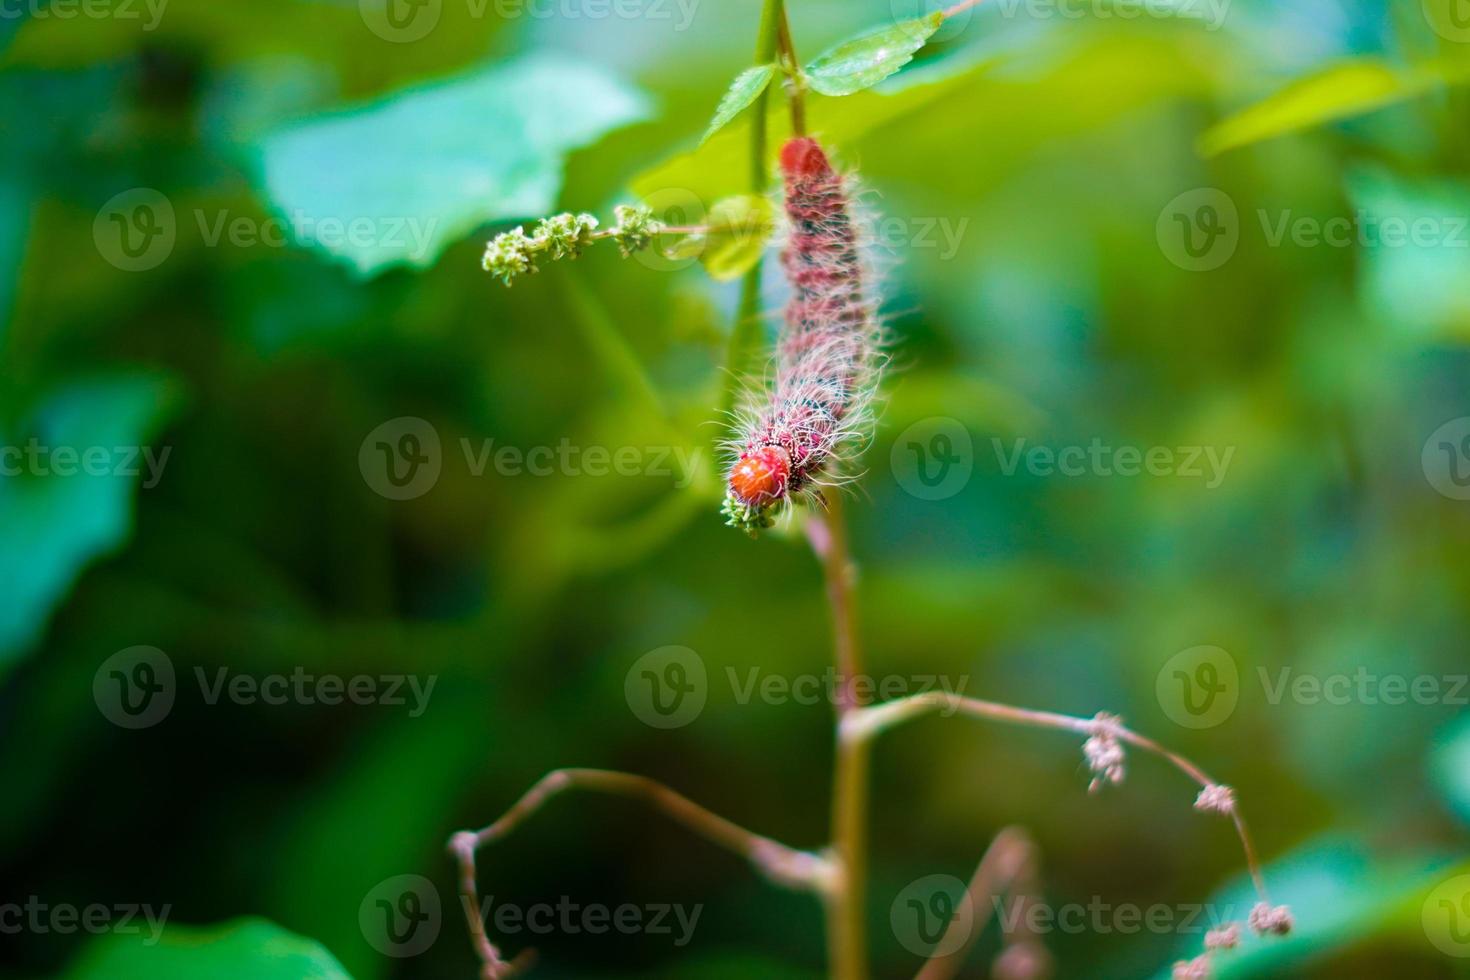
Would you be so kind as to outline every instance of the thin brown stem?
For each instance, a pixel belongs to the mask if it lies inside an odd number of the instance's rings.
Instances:
[[[835,665],[839,680],[836,703],[840,719],[859,707],[854,690],[855,680],[862,672],[862,659],[857,636],[853,595],[856,572],[851,560],[841,498],[835,492],[827,503],[825,514],[812,513],[808,526],[808,536],[818,557],[822,561],[827,595],[833,621]]]
[[[829,894],[827,928],[829,959],[835,980],[866,980],[868,973],[866,926],[866,864],[868,812],[869,748],[863,741],[842,738],[843,725],[861,708],[856,696],[856,682],[862,671],[862,659],[857,637],[853,593],[855,570],[851,560],[841,498],[835,493],[824,514],[812,513],[808,525],[809,539],[823,566],[833,625],[836,670],[838,675],[836,760],[832,804],[833,855],[839,874],[836,888]]]
[[[962,0],[943,11],[942,16],[946,19],[955,16],[979,5],[984,0]]]
[[[554,797],[570,789],[588,790],[642,800],[711,842],[748,859],[765,877],[784,887],[809,890],[823,894],[831,890],[831,870],[825,857],[798,850],[738,826],[655,780],[633,774],[597,769],[558,769],[544,776],[495,822],[478,831],[462,831],[452,836],[449,847],[460,867],[460,891],[473,944],[482,964],[482,980],[503,980],[518,973],[528,962],[526,953],[508,962],[486,933],[480,905],[474,856],[479,848],[507,836]]]
[[[914,980],[950,980],[957,975],[982,933],[995,897],[1008,892],[1014,900],[1023,904],[1035,900],[1036,846],[1027,833],[1019,827],[1007,827],[997,834],[981,859],[966,889],[969,916],[955,915],[935,949],[945,951],[930,957],[916,976]],[[1029,921],[1029,916],[1023,914],[1016,917],[1022,923]],[[1021,941],[1040,945],[1030,935]],[[1014,937],[1006,936],[1008,945]]]
[[[1097,734],[1104,724],[1100,720],[1021,708],[942,692],[929,692],[861,709],[844,718],[842,729],[842,739],[865,743],[875,735],[902,722],[932,711],[948,710],[976,717],[1018,725],[1062,730],[1089,736]],[[1123,741],[1166,760],[1203,788],[1218,785],[1202,768],[1185,757],[1119,724],[1109,722],[1105,730]],[[1237,803],[1230,810],[1232,821],[1240,839],[1249,873],[1262,901],[1269,901],[1257,853],[1244,818]]]

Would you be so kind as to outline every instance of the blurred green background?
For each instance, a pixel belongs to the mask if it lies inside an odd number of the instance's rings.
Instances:
[[[0,8],[0,446],[102,448],[101,472],[66,474],[58,456],[10,452],[0,490],[0,903],[170,907],[165,937],[0,925],[0,975],[9,978],[472,977],[475,969],[443,844],[453,830],[489,823],[544,771],[565,764],[625,769],[657,777],[743,825],[803,848],[824,843],[832,756],[829,706],[740,695],[728,677],[821,675],[831,653],[820,573],[795,526],[753,542],[721,526],[714,439],[738,283],[712,282],[696,262],[620,257],[610,243],[504,288],[478,268],[487,235],[544,213],[646,199],[691,224],[719,197],[745,191],[748,113],[690,157],[725,86],[751,59],[759,11],[754,0],[530,3],[156,0],[35,1]],[[1470,323],[1470,19],[1464,0],[1217,0],[1135,6],[990,0],[947,23],[906,69],[871,92],[810,101],[811,127],[862,181],[864,208],[890,223],[873,249],[894,337],[885,411],[849,512],[869,673],[914,684],[932,673],[976,696],[1087,715],[1113,709],[1236,787],[1296,936],[1236,953],[1228,975],[1377,978],[1470,976],[1470,725],[1466,721]],[[921,963],[889,916],[904,887],[933,873],[966,877],[996,830],[1020,822],[1040,843],[1046,905],[1245,912],[1241,857],[1226,822],[1191,811],[1192,788],[1176,771],[1136,754],[1124,785],[1090,797],[1078,745],[1068,737],[930,717],[887,735],[875,754],[871,915],[876,975],[911,976]],[[504,937],[543,954],[535,976],[817,977],[823,969],[820,909],[810,897],[771,889],[740,862],[626,800],[562,799],[481,861],[482,890],[506,903],[702,907],[689,943],[651,932]],[[1201,946],[1198,930],[1087,928],[1046,934],[1060,977],[1154,977]],[[404,676],[434,685],[425,706],[207,696],[222,668],[227,678]],[[694,650],[708,673],[704,710],[680,728],[645,725],[624,684],[639,657],[670,644]],[[374,948],[374,890],[402,875],[424,875],[443,904],[437,939],[408,957]],[[796,47],[807,56],[856,31],[923,13],[917,0],[790,0]],[[139,645],[158,649],[176,672],[171,709],[137,728],[117,724],[113,669],[135,679]],[[1170,449],[1168,473],[1055,472],[1013,450],[1094,445]],[[635,447],[630,473],[475,465],[499,447]],[[1180,706],[1176,656],[1204,645],[1224,652],[1223,707],[1202,721]],[[432,478],[405,490],[385,481],[378,449],[429,431]],[[1280,678],[1354,678],[1344,698],[1279,687]],[[1230,460],[1217,481],[1190,473],[1191,446]],[[367,240],[337,242],[322,221],[367,219]],[[915,461],[960,467],[940,490],[917,478]],[[965,974],[984,977],[998,941],[992,924]],[[765,309],[782,303],[777,263],[767,262]],[[1390,675],[1431,693],[1391,704]],[[162,469],[127,464],[145,446]]]

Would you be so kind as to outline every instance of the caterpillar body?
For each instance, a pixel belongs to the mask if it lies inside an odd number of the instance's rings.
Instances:
[[[820,499],[820,488],[850,478],[843,466],[866,442],[872,429],[871,406],[881,360],[878,321],[864,288],[865,276],[845,178],[834,170],[818,142],[800,136],[785,143],[780,156],[789,238],[780,258],[792,291],[778,340],[774,385],[764,387],[743,411],[733,438],[727,444],[734,459],[730,467],[724,511],[728,524],[750,532],[772,525],[774,514],[798,493]]]

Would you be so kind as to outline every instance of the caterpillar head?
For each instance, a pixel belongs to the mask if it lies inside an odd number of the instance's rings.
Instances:
[[[787,141],[782,148],[780,156],[780,165],[783,172],[790,177],[813,177],[824,176],[832,173],[832,167],[825,153],[816,141],[807,137],[796,137]]]
[[[787,495],[791,474],[791,458],[787,450],[777,445],[767,445],[741,453],[730,471],[726,500],[722,511],[727,518],[727,524],[744,530],[753,536],[758,529],[770,527],[774,523],[772,512]]]

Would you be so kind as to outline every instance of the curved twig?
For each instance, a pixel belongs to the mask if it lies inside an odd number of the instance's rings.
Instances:
[[[1099,718],[1087,718],[1022,708],[941,692],[928,692],[863,708],[846,716],[841,723],[841,739],[864,742],[884,730],[928,712],[949,709],[976,717],[1024,726],[1067,731],[1091,737],[1099,733],[1104,724]],[[1206,790],[1218,785],[1202,768],[1183,756],[1115,722],[1106,722],[1106,731],[1116,738],[1166,760]],[[1269,901],[1257,854],[1246,823],[1238,805],[1231,805],[1229,812],[1243,849],[1250,876],[1262,901]]]
[[[950,951],[930,957],[915,977],[915,980],[951,980],[956,976],[981,935],[989,916],[982,911],[990,908],[996,895],[1006,891],[1023,905],[1034,901],[1036,893],[1036,844],[1021,827],[1006,827],[998,833],[981,859],[967,887],[966,896],[972,915],[968,922],[958,916],[952,919],[936,948]],[[1028,935],[1020,939],[1006,934],[1005,943],[1033,947],[1030,951],[1035,956],[1045,957],[1035,937]],[[1021,914],[1017,921],[1028,922],[1028,916]],[[959,934],[961,930],[968,930],[962,939]]]
[[[480,910],[475,858],[478,848],[507,836],[554,797],[573,787],[642,800],[706,839],[748,859],[766,878],[784,887],[826,894],[831,888],[831,868],[825,856],[797,850],[736,825],[659,782],[639,775],[600,769],[558,769],[539,779],[500,819],[478,831],[462,831],[452,836],[448,848],[460,864],[460,892],[472,941],[482,965],[481,980],[506,980],[528,967],[532,955],[529,950],[508,961],[488,936]]]

